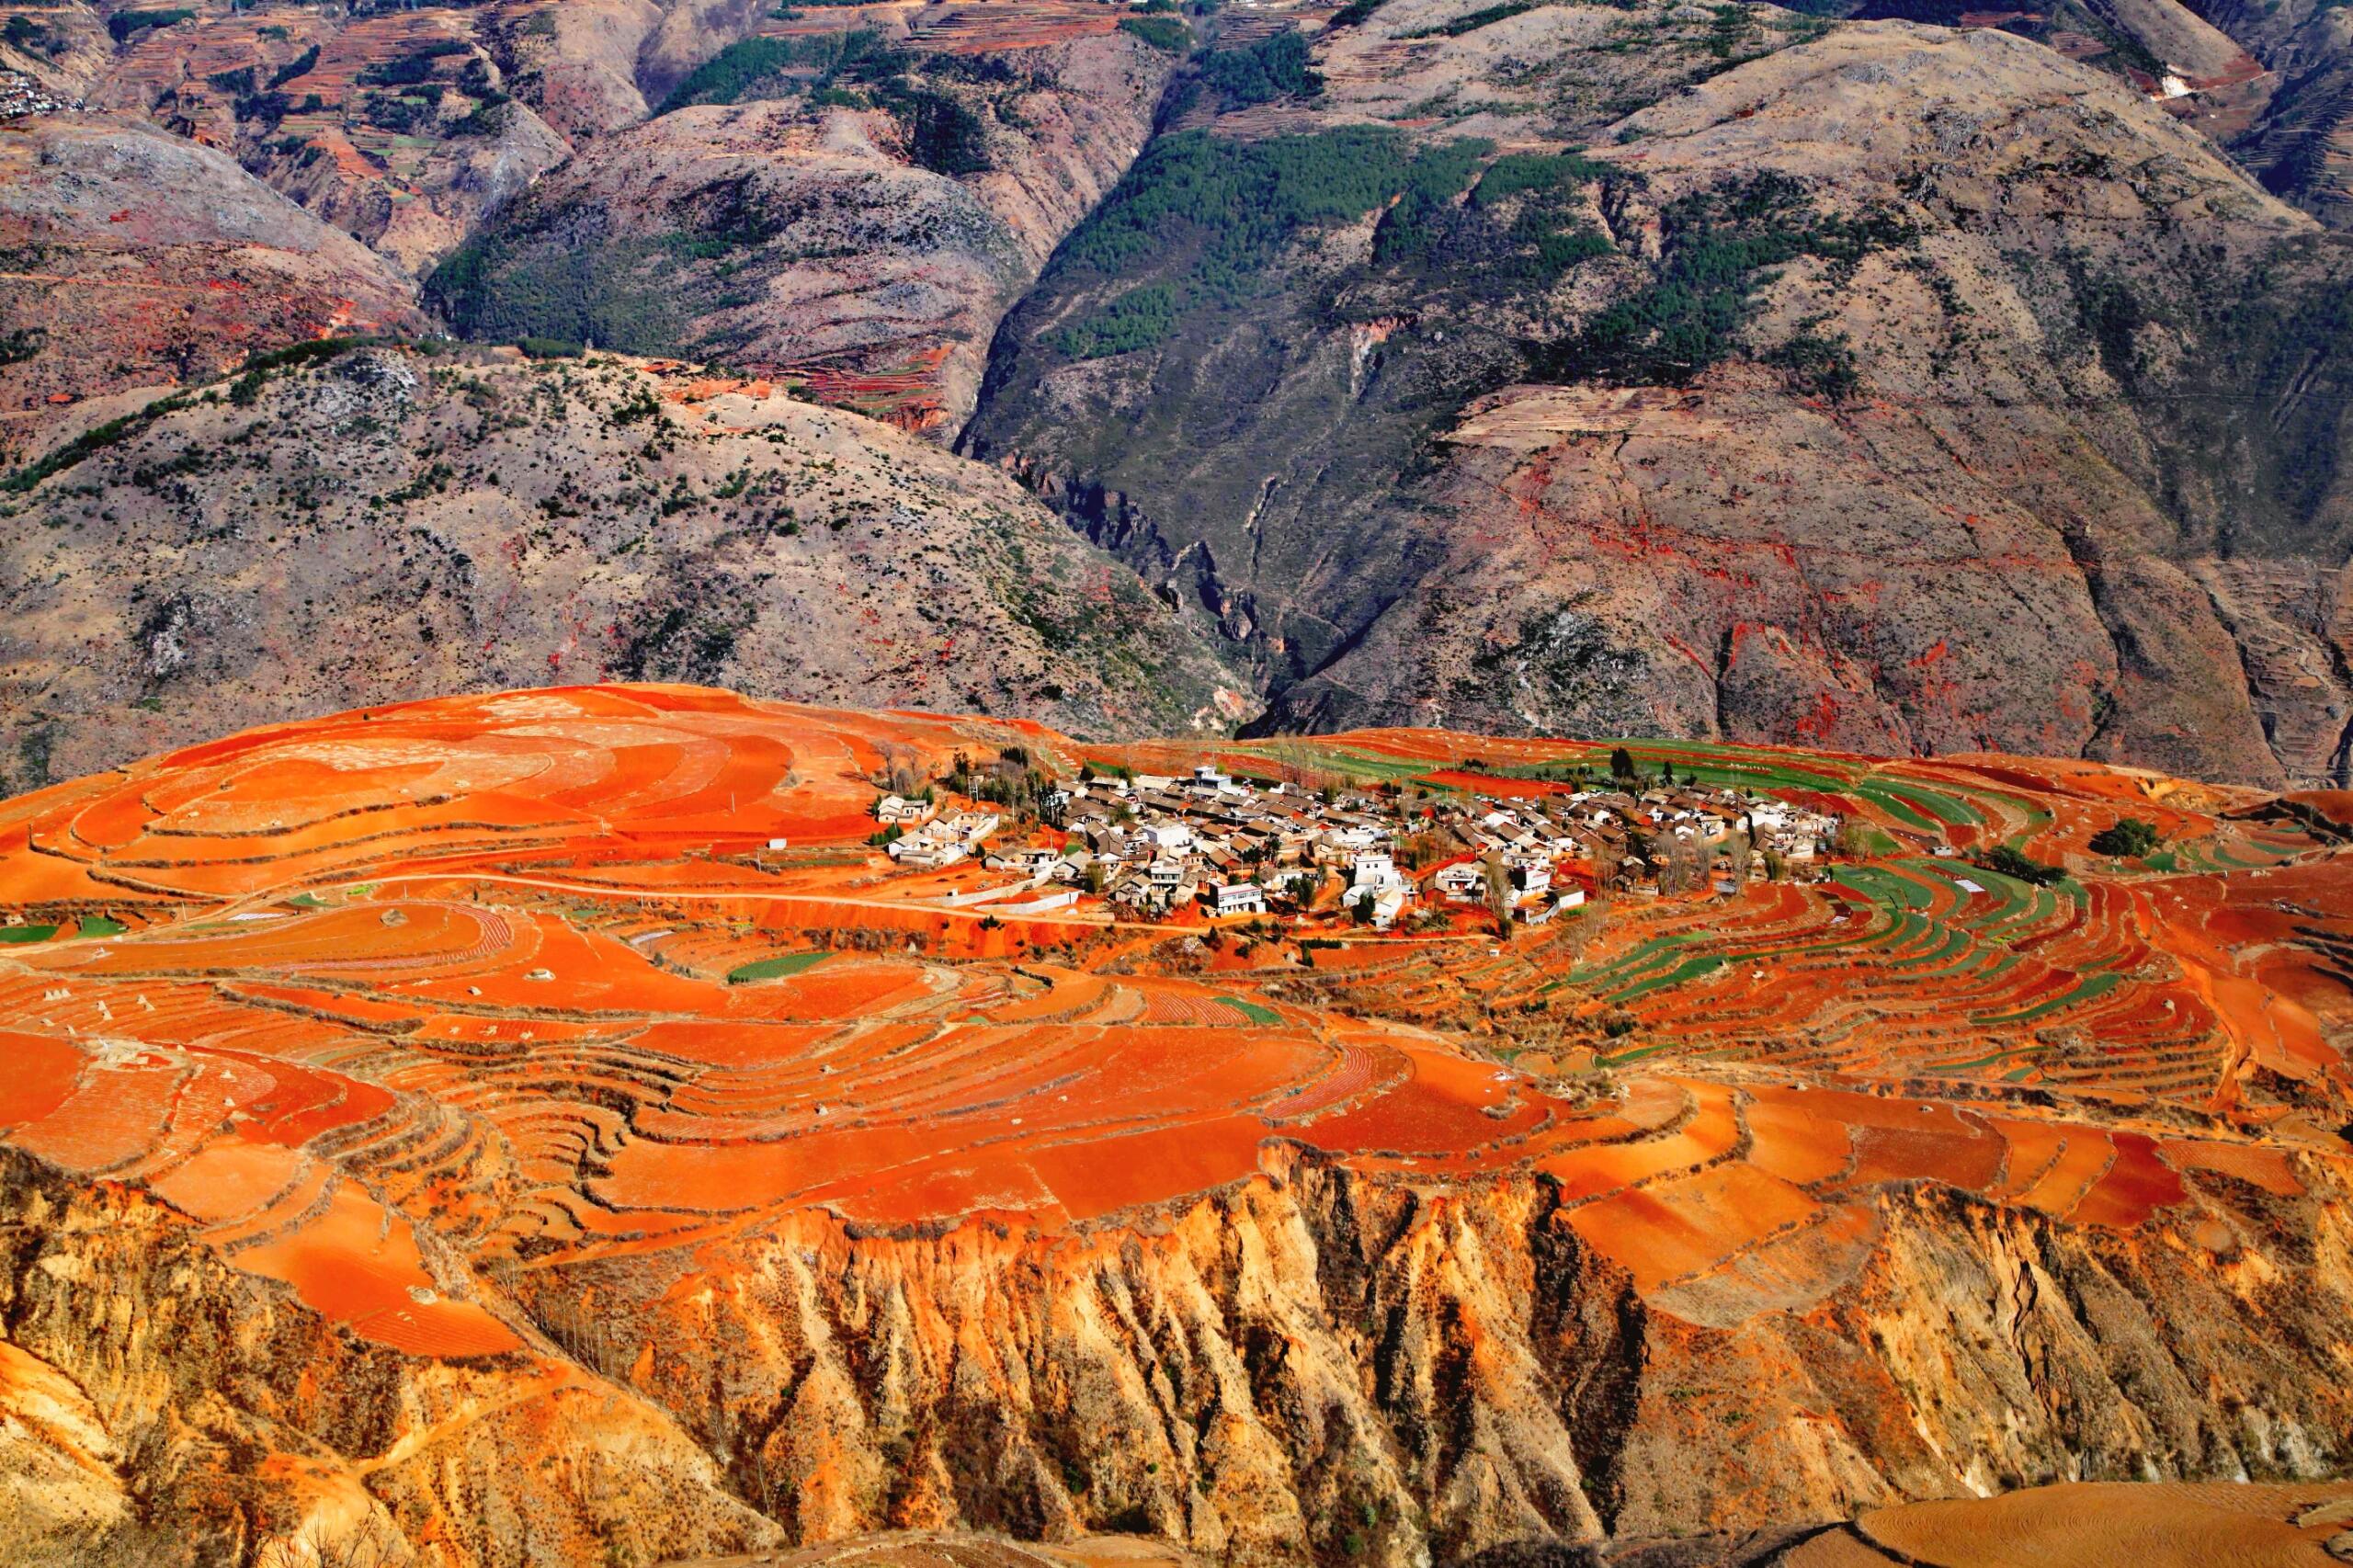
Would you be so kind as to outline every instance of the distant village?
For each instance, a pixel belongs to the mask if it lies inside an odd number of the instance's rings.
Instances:
[[[1027,769],[1027,756],[976,775],[964,764],[946,792],[887,793],[874,804],[878,846],[907,870],[938,870],[970,862],[1018,879],[984,895],[1036,894],[1017,912],[1036,913],[1095,897],[1130,918],[1323,916],[1386,931],[1405,926],[1432,929],[1483,912],[1500,925],[1541,926],[1603,892],[1640,896],[1733,891],[1748,881],[1819,879],[1842,825],[1838,817],[1760,794],[1626,777],[1532,797],[1251,782],[1204,763],[1185,778],[1083,769],[1076,779],[1051,779]]]

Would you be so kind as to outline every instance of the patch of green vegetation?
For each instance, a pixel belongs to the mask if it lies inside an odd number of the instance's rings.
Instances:
[[[1484,139],[1455,139],[1417,157],[1406,169],[1404,187],[1377,230],[1374,255],[1376,264],[1388,265],[1427,258],[1436,244],[1445,218],[1453,212],[1455,200],[1481,163],[1493,150],[1493,143]]]
[[[1502,4],[1493,5],[1437,25],[1396,35],[1400,40],[1419,40],[1439,37],[1460,37],[1537,8],[1542,0],[1507,0]]]
[[[1835,404],[1854,400],[1862,384],[1849,335],[1843,332],[1826,337],[1808,329],[1801,332],[1766,354],[1765,361],[1785,371],[1795,387]]]
[[[1351,0],[1348,4],[1332,17],[1327,25],[1327,30],[1357,27],[1370,19],[1388,0]]]
[[[1118,355],[1156,346],[1173,333],[1181,307],[1176,290],[1165,284],[1153,283],[1130,290],[1078,324],[1053,333],[1047,341],[1074,359],[1090,359]]]
[[[2121,858],[2145,858],[2157,849],[2162,838],[2154,825],[2145,820],[2126,817],[2093,835],[2089,840],[2089,848],[2096,854]]]
[[[503,134],[512,123],[515,112],[512,99],[504,94],[495,94],[478,104],[474,109],[448,128],[448,135],[452,138],[476,137],[490,138]]]
[[[196,16],[196,12],[188,7],[165,9],[142,9],[119,11],[107,18],[107,29],[116,43],[120,44],[135,34],[151,28],[175,26]]]
[[[176,394],[148,404],[141,409],[90,428],[40,458],[22,466],[0,481],[0,490],[17,493],[28,491],[56,473],[69,470],[92,456],[143,432],[160,419],[188,406],[191,399]]]
[[[1561,153],[1513,153],[1496,159],[1485,171],[1472,195],[1474,206],[1490,207],[1527,191],[1555,193],[1620,175],[1617,166],[1573,152]]]
[[[2063,869],[2037,862],[2005,843],[1987,851],[1982,859],[1985,869],[2039,887],[2051,886],[2063,881],[2065,875]]]
[[[1155,140],[1092,217],[1066,242],[1049,269],[1064,279],[1074,274],[1111,279],[1150,269],[1162,273],[1161,281],[1134,290],[1069,333],[1057,347],[1085,357],[1161,340],[1185,312],[1208,304],[1238,302],[1270,288],[1266,267],[1296,233],[1310,227],[1357,221],[1412,188],[1460,187],[1475,156],[1446,147],[1417,152],[1391,127],[1354,126],[1245,143],[1195,130]]]
[[[881,32],[870,28],[813,37],[748,39],[729,46],[684,78],[655,112],[664,115],[694,104],[727,104],[764,97],[788,98],[805,94],[810,103],[884,108],[905,129],[910,159],[920,166],[952,176],[983,172],[991,167],[986,119],[955,94],[941,90],[936,80],[961,82],[1013,95],[1028,87],[1029,78],[999,57],[965,58],[943,55],[922,60],[891,45]]]
[[[593,214],[551,214],[532,228],[479,234],[455,250],[426,279],[426,297],[461,335],[477,340],[514,342],[526,337],[597,344],[626,353],[662,353],[675,346],[684,327],[681,265],[709,252],[713,236],[676,234],[646,238],[606,238]],[[755,229],[740,233],[747,244],[767,236]]]
[[[1464,202],[1454,199],[1492,145],[1482,141],[1461,140],[1422,160],[1406,191],[1385,215],[1375,240],[1375,264],[1420,276],[1408,279],[1421,295],[1442,289],[1470,302],[1500,303],[1530,289],[1547,289],[1581,262],[1614,252],[1615,246],[1586,217],[1582,188],[1593,180],[1624,180],[1634,176],[1577,154],[1506,154],[1487,169]],[[1515,214],[1506,222],[1501,210],[1518,197]]]
[[[1711,28],[1702,48],[1715,59],[1729,61],[1738,46],[1752,31],[1753,26],[1745,7],[1739,4],[1722,4],[1712,6]]]
[[[129,928],[123,924],[105,915],[91,915],[81,917],[76,933],[77,937],[85,938],[105,937],[123,935]]]
[[[293,60],[272,74],[267,85],[268,89],[274,91],[308,74],[316,64],[320,56],[320,47],[315,43],[309,46]]]
[[[2020,1009],[2002,1013],[1972,1015],[1971,1022],[1985,1026],[2013,1026],[2035,1021],[2059,1010],[2095,1000],[2114,989],[2123,977],[2112,971],[2080,975],[2066,991]]]
[[[0,26],[0,41],[25,52],[37,52],[53,60],[63,55],[70,45],[68,40],[55,29],[22,15],[14,15]]]
[[[30,924],[0,928],[0,943],[22,945],[47,941],[56,934],[57,927],[52,924]]]
[[[1599,380],[1624,384],[1681,384],[1734,352],[1756,290],[1777,267],[1810,256],[1849,269],[1869,253],[1910,243],[1913,229],[1893,214],[1870,213],[1859,218],[1819,215],[1801,183],[1783,175],[1767,175],[1676,199],[1662,213],[1665,254],[1653,282],[1598,315],[1569,344],[1540,356],[1542,373],[1566,381]]]
[[[1124,16],[1119,22],[1119,29],[1137,38],[1152,48],[1174,54],[1182,54],[1189,49],[1191,41],[1190,31],[1180,19],[1170,15]]]
[[[1229,995],[1220,995],[1214,999],[1238,1010],[1252,1023],[1263,1026],[1276,1026],[1281,1023],[1281,1017],[1276,1011],[1257,1003]]]
[[[52,475],[78,465],[91,456],[141,434],[157,421],[191,405],[196,400],[192,393],[174,394],[94,427],[0,480],[0,491],[19,492],[29,490]],[[355,348],[388,341],[379,336],[310,340],[249,357],[246,369],[231,388],[231,402],[243,404],[255,401],[268,370],[330,359]]]
[[[1309,67],[1310,52],[1306,40],[1297,31],[1282,31],[1238,49],[1211,51],[1200,62],[1200,81],[1227,110],[1289,97],[1313,96],[1322,90],[1322,78]]]
[[[696,104],[730,104],[763,97],[790,97],[808,84],[792,82],[794,75],[813,76],[821,86],[859,62],[890,53],[884,36],[870,28],[811,37],[754,37],[731,44],[688,74],[655,110],[657,117]]]
[[[470,52],[470,45],[455,40],[442,40],[428,43],[394,59],[365,66],[357,74],[357,84],[365,86],[402,86],[422,84],[433,78],[438,60]]]
[[[731,971],[726,977],[728,984],[739,984],[797,975],[813,968],[833,955],[824,950],[786,954],[748,963]]]

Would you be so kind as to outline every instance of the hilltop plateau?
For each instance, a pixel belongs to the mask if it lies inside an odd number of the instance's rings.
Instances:
[[[681,686],[574,687],[368,709],[190,746],[0,805],[0,1173],[2,1531],[18,1558],[158,1563],[383,1545],[444,1564],[712,1558],[894,1530],[1009,1533],[1093,1562],[1088,1536],[1142,1534],[1229,1561],[1536,1562],[1586,1542],[1625,1562],[1977,1562],[1940,1543],[2066,1540],[2106,1507],[2140,1528],[2311,1562],[2345,1531],[2347,1279],[2348,806],[2081,764],[1369,731],[1311,741],[1078,743],[1031,723],[793,707]],[[1267,914],[1117,901],[1249,842]],[[1529,874],[1506,906],[1455,902],[1447,871],[1480,854]],[[1944,1504],[2057,1482],[2249,1478],[2267,1488],[2121,1490]],[[1411,920],[1352,919],[1343,904],[1403,875]],[[1021,1550],[947,1544],[948,1561],[1032,1561]]]

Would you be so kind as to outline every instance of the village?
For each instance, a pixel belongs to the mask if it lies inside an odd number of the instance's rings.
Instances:
[[[1118,920],[1311,919],[1388,931],[1438,931],[1483,918],[1500,928],[1542,926],[1601,895],[1729,894],[1749,881],[1819,880],[1843,826],[1839,816],[1746,791],[1624,773],[1540,794],[1362,788],[1236,778],[1206,762],[1177,777],[1082,767],[1075,778],[1048,778],[1011,754],[987,767],[962,761],[948,778],[907,793],[886,793],[874,803],[875,844],[903,870],[938,872],[963,866],[994,875],[938,895],[943,903],[1029,915],[1096,903]]]

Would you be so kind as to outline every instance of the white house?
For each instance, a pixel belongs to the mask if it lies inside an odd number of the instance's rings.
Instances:
[[[1433,876],[1433,885],[1441,895],[1455,902],[1477,902],[1483,892],[1484,876],[1482,868],[1476,863],[1465,861],[1440,868]]]
[[[1245,915],[1263,915],[1267,912],[1264,890],[1256,883],[1217,883],[1209,892],[1214,914],[1220,916]]]
[[[1410,892],[1402,882],[1387,885],[1361,884],[1352,887],[1344,896],[1344,903],[1352,908],[1363,903],[1370,905],[1370,922],[1376,930],[1388,930],[1405,907]]]
[[[967,850],[961,843],[924,838],[904,838],[890,844],[888,850],[893,860],[900,865],[921,869],[938,869],[966,859]]]
[[[1185,823],[1170,821],[1149,824],[1140,830],[1142,838],[1158,853],[1163,855],[1185,853],[1194,844],[1194,834]]]
[[[921,823],[929,819],[935,809],[932,803],[920,801],[909,801],[895,794],[883,796],[875,805],[874,813],[878,821],[885,825],[895,824],[904,825]]]

